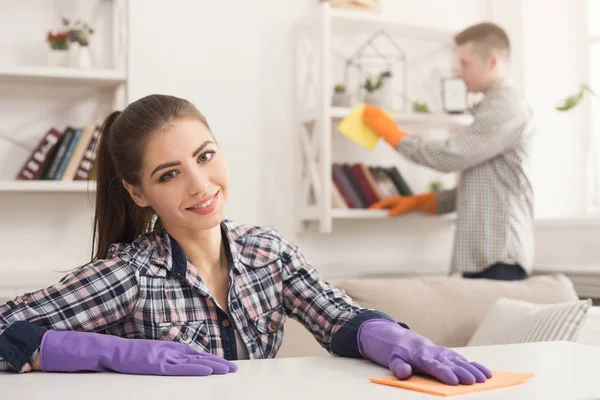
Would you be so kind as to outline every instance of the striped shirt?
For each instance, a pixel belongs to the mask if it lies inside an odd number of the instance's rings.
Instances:
[[[381,312],[362,308],[343,292],[324,281],[294,245],[283,238],[272,227],[234,226],[231,221],[223,221],[221,229],[229,260],[230,289],[228,296],[229,314],[221,310],[179,245],[158,222],[152,232],[142,235],[131,243],[111,245],[107,259],[95,261],[65,276],[58,284],[20,297],[0,306],[0,370],[30,371],[43,334],[29,335],[32,329],[72,330],[104,333],[122,337],[176,341],[230,360],[274,358],[282,342],[284,322],[288,316],[300,322],[313,335],[320,345],[333,354],[358,357],[357,332],[361,323],[369,319],[392,319]],[[27,321],[23,330],[21,321]]]
[[[501,81],[486,93],[483,99],[473,110],[474,122],[465,132],[452,132],[446,140],[426,140],[417,135],[409,135],[399,142],[396,150],[416,163],[444,172],[460,171],[459,184],[455,189],[438,194],[438,214],[456,211],[457,216],[451,272],[470,273],[479,272],[496,263],[519,264],[530,274],[533,262],[533,192],[530,177],[530,151],[534,130],[532,122],[532,113],[516,90],[506,81]]]

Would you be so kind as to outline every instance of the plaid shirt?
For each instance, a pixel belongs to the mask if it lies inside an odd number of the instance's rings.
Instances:
[[[233,227],[231,221],[224,221],[221,226],[228,255],[231,284],[229,294],[229,315],[217,307],[206,286],[177,243],[158,222],[152,232],[142,235],[130,244],[111,245],[107,259],[93,262],[67,275],[55,286],[22,296],[0,307],[0,370],[29,371],[42,337],[23,339],[27,334],[12,323],[25,320],[45,329],[82,331],[106,333],[122,337],[177,341],[231,360],[237,359],[235,335],[236,330],[246,347],[250,359],[274,358],[282,342],[284,321],[288,315],[303,324],[323,347],[333,354],[361,357],[357,347],[357,331],[360,323],[373,318],[392,319],[383,313],[361,308],[341,291],[324,282],[294,245],[282,238],[275,230],[265,227],[241,226]]]
[[[474,110],[474,123],[464,132],[451,133],[449,138],[443,141],[427,141],[416,135],[408,136],[397,145],[398,152],[415,162],[443,172],[460,171],[460,182],[456,189],[440,193],[438,197],[438,213],[457,212],[455,239],[452,261],[452,272],[479,272],[495,263],[520,264],[527,272],[531,272],[533,261],[533,192],[530,177],[530,149],[534,130],[532,124],[532,113],[515,89],[508,82],[500,82],[488,92]]]

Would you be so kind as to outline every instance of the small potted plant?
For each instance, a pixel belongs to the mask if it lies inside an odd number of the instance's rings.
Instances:
[[[368,77],[362,87],[365,89],[366,93],[364,97],[364,103],[380,106],[385,106],[385,101],[382,89],[386,81],[387,80],[392,77],[392,73],[389,71],[382,71],[376,78]]]
[[[437,193],[438,193],[442,190],[443,186],[441,181],[439,181],[435,180],[437,181],[432,181],[429,186],[430,191]]]
[[[57,67],[58,66],[68,66],[68,53],[70,46],[70,34],[68,30],[52,30],[47,32],[46,41],[49,45],[48,61],[48,65]]]
[[[417,101],[413,102],[413,112],[418,113],[430,113],[430,110],[427,102],[420,102]]]
[[[81,68],[91,68],[91,58],[89,46],[90,38],[95,31],[86,23],[79,20],[71,25],[71,21],[63,17],[63,25],[68,28],[71,45],[72,58],[71,61],[72,65]]]
[[[332,107],[350,107],[351,100],[350,96],[347,92],[346,87],[344,84],[339,83],[334,86],[334,93],[332,99]]]

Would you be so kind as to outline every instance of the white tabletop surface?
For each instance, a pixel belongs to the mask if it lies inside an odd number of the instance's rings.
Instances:
[[[389,375],[389,370],[368,361],[335,357],[312,357],[245,361],[239,361],[239,370],[234,374],[204,377],[164,377],[128,375],[109,373],[59,374],[37,372],[25,374],[0,373],[0,399],[55,399],[70,400],[167,399],[172,400],[195,399],[233,399],[237,400],[268,399],[292,400],[301,399],[439,399],[443,397],[372,383],[367,378]],[[538,399],[583,400],[600,399],[600,347],[564,342],[548,342],[528,344],[462,348],[457,350],[471,360],[477,361],[493,369],[515,372],[534,373],[536,376],[517,386],[449,398],[486,399]]]

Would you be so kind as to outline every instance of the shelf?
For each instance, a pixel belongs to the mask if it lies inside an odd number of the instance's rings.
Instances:
[[[401,125],[419,125],[420,128],[439,129],[449,129],[469,126],[473,122],[473,118],[470,114],[453,115],[442,113],[398,113],[393,116],[394,120]],[[341,119],[346,117],[351,112],[350,108],[333,107],[331,110],[331,116],[335,119]]]
[[[101,87],[107,87],[116,86],[126,82],[126,77],[125,73],[117,70],[105,69],[84,70],[84,69],[62,67],[49,67],[41,66],[37,67],[21,66],[0,66],[0,82],[9,83],[22,83],[67,84],[80,84],[91,85]]]
[[[329,8],[329,15],[331,19],[331,28],[333,33],[340,34],[353,34],[362,33],[362,31],[374,32],[380,30],[384,30],[394,36],[401,36],[406,38],[418,40],[447,42],[451,43],[453,36],[455,32],[451,30],[432,27],[417,26],[403,23],[399,21],[391,20],[378,13],[373,13]]]
[[[591,218],[535,218],[534,223],[536,228],[565,228],[600,227],[600,218]],[[375,210],[351,208],[345,209],[335,208],[330,211],[333,219],[382,219],[389,218],[386,210]],[[422,217],[429,218],[433,218],[452,221],[456,221],[456,214],[453,213],[433,216],[425,214],[415,213],[411,213],[394,218],[418,218]],[[600,269],[597,273],[600,274]]]
[[[11,181],[0,181],[0,192],[95,192],[96,184],[94,181],[49,181],[41,180],[27,181],[13,180]]]
[[[316,24],[323,26],[327,26],[325,21],[329,22],[331,29],[331,33],[344,35],[371,34],[380,30],[384,30],[392,36],[402,37],[413,40],[442,42],[451,45],[454,36],[456,32],[454,30],[435,27],[421,26],[403,23],[402,21],[394,20],[388,18],[379,13],[339,9],[331,7],[326,1],[312,10],[306,18],[300,19],[297,23],[297,27],[312,27]]]
[[[430,220],[439,220],[456,221],[456,214],[429,215],[417,212],[413,212],[403,215],[395,217],[388,217],[388,210],[353,209],[351,208],[345,209],[335,208],[331,210],[331,215],[333,219],[347,219],[351,220],[356,219],[385,219],[389,218],[410,219],[421,219],[426,218]]]
[[[335,219],[381,219],[388,218],[387,210],[380,210],[358,209],[350,209],[352,208],[345,209],[332,209],[332,217]]]

